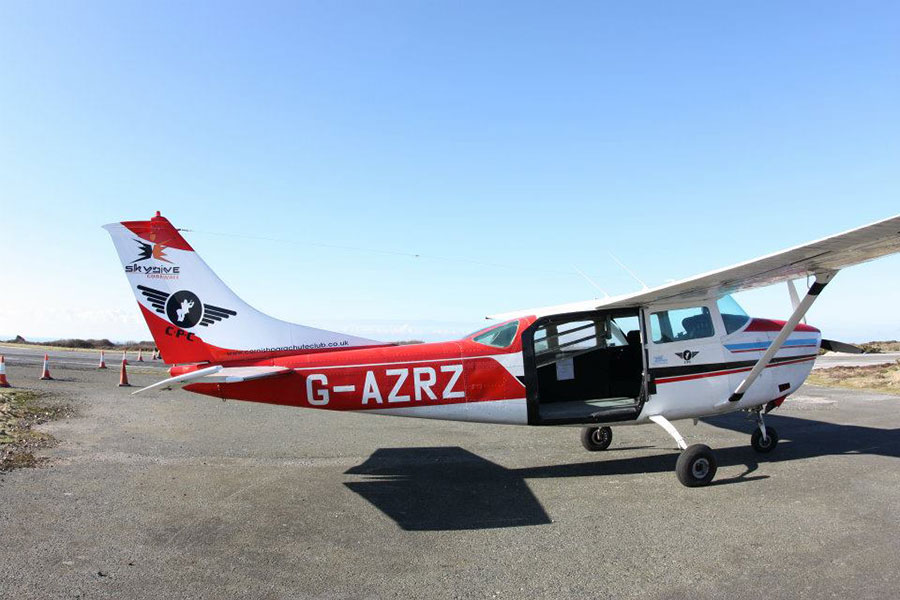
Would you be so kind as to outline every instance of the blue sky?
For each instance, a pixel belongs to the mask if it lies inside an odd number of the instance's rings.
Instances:
[[[3,2],[0,8],[0,336],[147,338],[147,334],[102,223],[148,217],[159,209],[178,226],[198,230],[188,238],[222,278],[250,303],[280,318],[387,339],[457,337],[490,312],[591,298],[598,292],[574,271],[581,268],[612,294],[633,291],[638,285],[608,256],[611,251],[651,285],[727,265],[896,214],[900,209],[900,11],[897,2],[829,3],[605,2],[89,2]],[[900,338],[900,258],[893,257],[842,272],[809,316],[827,335],[853,341]],[[790,311],[785,288],[739,295],[750,313],[781,318]]]

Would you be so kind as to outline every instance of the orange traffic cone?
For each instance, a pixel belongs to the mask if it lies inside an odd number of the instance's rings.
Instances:
[[[53,379],[49,371],[49,358],[46,352],[43,361],[43,366],[41,380],[51,380]]]
[[[11,387],[7,379],[6,373],[5,362],[5,358],[0,354],[0,388],[7,388]]]
[[[100,369],[107,369],[107,367],[105,363],[105,357],[104,352],[105,351],[101,350],[100,355],[100,362],[97,368]]]
[[[123,357],[121,367],[119,387],[131,387],[129,382],[128,382],[126,366],[127,366],[127,360],[123,352]]]
[[[144,362],[142,355],[142,350],[140,347],[139,350],[137,360],[139,362]]]

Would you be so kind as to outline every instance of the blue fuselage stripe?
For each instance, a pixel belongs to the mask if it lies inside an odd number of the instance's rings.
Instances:
[[[754,349],[765,350],[771,345],[771,342],[755,342],[753,343],[727,344],[724,346],[730,350],[750,350]],[[813,337],[808,339],[798,339],[788,340],[784,343],[784,347],[815,345],[819,341]]]

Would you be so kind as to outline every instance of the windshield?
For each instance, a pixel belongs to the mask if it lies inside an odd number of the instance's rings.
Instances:
[[[717,305],[723,320],[727,334],[731,334],[740,329],[751,319],[747,314],[731,295],[727,295],[717,300]]]
[[[475,342],[489,346],[500,348],[507,348],[513,343],[518,327],[518,321],[513,321],[508,323],[495,326],[495,327],[488,329],[481,333],[476,333],[471,339]]]

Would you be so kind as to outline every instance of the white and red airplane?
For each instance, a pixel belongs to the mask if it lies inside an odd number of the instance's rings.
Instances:
[[[757,452],[771,452],[779,440],[774,428],[765,426],[764,415],[778,406],[806,380],[821,347],[847,347],[821,338],[821,331],[800,321],[839,269],[900,251],[900,216],[737,265],[632,294],[496,315],[500,322],[456,341],[407,345],[386,343],[276,320],[247,305],[220,280],[169,221],[158,213],[152,219],[107,225],[140,308],[172,376],[143,390],[185,385],[187,390],[216,397],[311,408],[461,421],[542,426],[583,426],[582,443],[590,451],[607,449],[612,439],[611,425],[656,423],[673,437],[682,451],[675,468],[679,480],[686,486],[708,485],[716,473],[715,453],[702,443],[688,446],[671,422],[742,410],[751,412],[759,421],[750,443]],[[792,293],[794,312],[786,322],[749,317],[728,294],[787,281]],[[814,278],[804,298],[798,298],[792,280]]]

